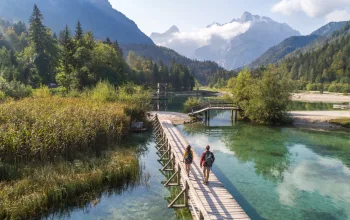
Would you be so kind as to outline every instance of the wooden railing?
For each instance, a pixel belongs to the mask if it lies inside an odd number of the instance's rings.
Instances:
[[[193,113],[200,110],[208,108],[233,108],[237,106],[236,104],[232,102],[222,101],[210,101],[206,102],[202,102],[200,105],[194,106],[192,107],[189,113]]]
[[[177,152],[178,146],[174,143],[168,140],[168,136],[172,134],[167,133],[167,126],[162,124],[156,115],[153,121],[153,126],[155,126],[155,136],[159,141],[157,144],[157,149],[161,156],[158,161],[164,162],[164,167],[160,170],[165,171],[171,171],[174,173],[172,175],[164,184],[165,187],[175,186],[179,186],[182,190],[167,207],[172,208],[190,208],[192,216],[197,220],[205,220],[210,219],[209,215],[202,202],[196,192],[195,187],[191,181],[187,178],[183,178],[187,176],[185,164],[182,162],[183,158],[179,156]],[[175,203],[181,200],[181,196],[183,196],[183,204],[180,205]]]

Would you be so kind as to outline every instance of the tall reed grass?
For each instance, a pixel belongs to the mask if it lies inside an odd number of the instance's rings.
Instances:
[[[70,206],[83,206],[92,200],[103,191],[107,189],[115,189],[120,191],[131,185],[139,184],[141,180],[141,169],[137,157],[132,150],[124,150],[122,149],[117,152],[108,152],[102,157],[92,157],[85,160],[79,160],[50,163],[43,165],[31,165],[21,169],[21,176],[9,182],[6,181],[0,182],[0,219],[37,219],[61,209],[66,209]]]
[[[39,160],[45,160],[53,158],[58,155],[69,155],[75,152],[90,148],[96,147],[96,142],[108,140],[114,140],[121,137],[130,121],[130,117],[125,114],[124,109],[125,105],[121,103],[107,103],[101,104],[88,99],[70,98],[62,98],[53,96],[48,98],[29,98],[18,101],[12,101],[4,103],[0,105],[0,161],[19,161],[36,159]]]

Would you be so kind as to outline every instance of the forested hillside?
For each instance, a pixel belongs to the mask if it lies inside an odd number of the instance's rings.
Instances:
[[[286,59],[281,65],[285,65],[290,73],[292,79],[301,81],[305,81],[313,83],[318,83],[320,87],[323,83],[339,83],[345,85],[338,89],[334,84],[329,90],[332,91],[344,92],[349,91],[350,75],[350,37],[348,33],[350,28],[350,23],[347,23],[341,31],[337,31],[333,34],[333,38],[326,42],[323,46],[307,52],[298,54],[297,56]],[[310,88],[312,85],[308,85],[310,90],[316,88]]]
[[[127,44],[126,44],[122,44],[121,47],[123,50],[126,59],[130,51],[133,51],[137,56],[144,57],[147,59],[151,59],[155,62],[159,62],[161,61],[164,65],[169,66],[174,62],[188,66],[193,73],[195,77],[201,84],[206,85],[214,86],[218,82],[222,82],[228,79],[233,76],[233,71],[227,71],[221,67],[217,63],[210,61],[203,61],[193,60],[179,54],[173,50],[167,48],[154,45]]]
[[[293,56],[295,50],[298,54],[299,50],[309,50],[323,44],[335,31],[338,31],[343,28],[346,22],[330,22],[313,32],[309,35],[305,36],[294,36],[286,39],[277,45],[272,47],[263,54],[257,59],[252,62],[248,67],[250,68],[254,68],[258,67],[262,65],[266,65],[277,62],[284,58],[288,55]]]
[[[131,69],[124,59],[122,50],[119,46],[118,41],[112,41],[108,38],[104,41],[96,41],[93,32],[90,31],[84,32],[83,25],[78,20],[74,32],[68,26],[57,35],[52,33],[50,29],[43,25],[44,16],[35,4],[33,12],[30,18],[30,25],[28,30],[24,22],[20,22],[12,24],[4,19],[0,20],[0,89],[8,96],[19,98],[27,95],[30,88],[37,88],[43,85],[58,85],[60,90],[70,91],[71,90],[81,90],[86,87],[93,87],[100,81],[108,80],[111,83],[116,86],[129,82],[137,83],[154,87],[159,82],[165,78],[169,84],[174,84],[173,88],[178,89],[192,89],[194,85],[194,79],[189,69],[186,65],[180,65],[173,62],[170,69],[165,76],[161,75],[164,68],[161,64],[158,71],[158,66],[151,61],[150,66],[146,66],[144,70],[133,66]]]
[[[152,40],[139,29],[135,23],[120,12],[114,9],[108,0],[0,0],[0,18],[4,18],[11,22],[24,21],[28,26],[28,19],[31,13],[34,3],[38,5],[42,12],[45,16],[44,25],[50,27],[53,32],[59,33],[67,25],[70,27],[74,27],[78,19],[84,26],[84,28],[93,32],[97,40],[102,40],[109,36],[113,40],[117,40],[122,43],[130,43],[153,44]]]

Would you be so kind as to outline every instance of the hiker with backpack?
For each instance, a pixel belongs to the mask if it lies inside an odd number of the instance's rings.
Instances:
[[[186,171],[189,178],[190,172],[190,167],[193,161],[193,155],[194,155],[190,145],[188,145],[185,150],[184,155],[184,159],[186,166]]]
[[[210,147],[208,144],[206,147],[206,151],[202,154],[200,162],[200,165],[203,169],[203,175],[204,177],[203,182],[204,184],[208,184],[209,176],[211,168],[215,160],[214,154],[210,151]]]

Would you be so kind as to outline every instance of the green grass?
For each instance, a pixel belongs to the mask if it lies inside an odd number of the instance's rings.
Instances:
[[[150,107],[150,94],[141,87],[132,85],[126,85],[117,90],[107,82],[101,82],[96,88],[82,92],[74,92],[66,93],[65,91],[54,93],[45,86],[34,90],[32,97],[17,100],[9,99],[0,104],[0,219],[38,219],[61,210],[65,210],[71,206],[83,207],[107,190],[120,191],[130,185],[139,184],[141,167],[134,149],[120,147],[119,143],[127,134],[130,123],[133,119],[145,120],[145,116]],[[105,151],[112,142],[115,146],[113,150]]]
[[[350,128],[350,118],[341,118],[337,119],[332,119],[330,122],[334,124],[339,125],[346,128]]]
[[[0,219],[34,219],[43,217],[47,214],[66,209],[70,206],[77,206],[82,207],[99,197],[100,193],[107,189],[121,190],[129,185],[139,184],[140,178],[140,168],[137,157],[132,150],[120,150],[116,151],[106,152],[102,157],[84,157],[71,161],[61,161],[52,163],[19,165],[12,167],[12,173],[11,180],[0,182]],[[5,165],[0,164],[0,168]]]

